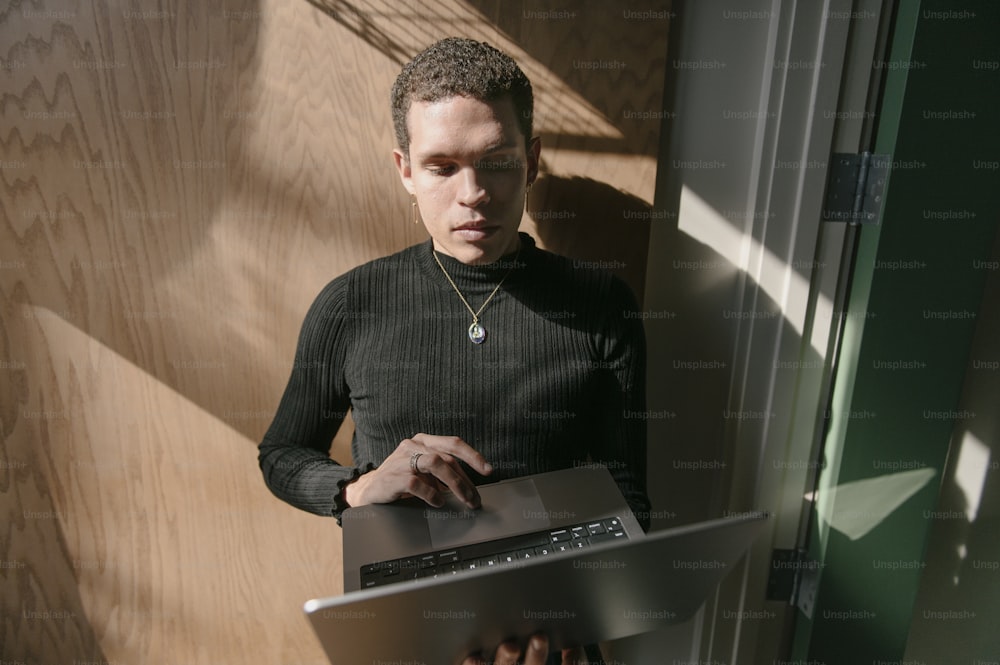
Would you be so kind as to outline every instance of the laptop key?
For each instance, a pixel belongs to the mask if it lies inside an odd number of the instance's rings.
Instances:
[[[453,550],[438,554],[438,564],[453,563],[457,563],[460,559],[457,550]]]
[[[598,535],[606,533],[606,530],[603,524],[599,522],[586,525],[591,536]]]
[[[616,536],[612,533],[605,532],[600,534],[592,535],[589,539],[590,543],[593,544],[615,540]]]
[[[576,539],[587,537],[589,534],[587,527],[583,526],[578,526],[571,529],[572,537]]]
[[[563,529],[562,530],[554,531],[550,533],[551,542],[555,543],[564,542],[569,540],[573,537],[567,530]]]
[[[607,520],[604,520],[604,524],[607,530],[613,532],[618,531],[622,531],[624,528],[619,518],[612,518]]]

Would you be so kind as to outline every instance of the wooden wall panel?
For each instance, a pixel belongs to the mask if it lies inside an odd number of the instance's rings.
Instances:
[[[333,521],[305,514],[278,501],[265,489],[256,464],[256,444],[268,425],[287,378],[300,322],[314,295],[329,279],[360,263],[425,239],[424,231],[410,224],[408,200],[390,163],[393,141],[387,97],[400,63],[438,37],[457,33],[489,40],[517,55],[536,84],[547,174],[534,192],[524,226],[546,245],[586,258],[618,259],[634,287],[641,290],[646,246],[641,217],[624,217],[622,210],[646,211],[652,196],[658,123],[624,121],[621,109],[659,109],[666,54],[666,20],[619,20],[595,3],[581,3],[576,18],[540,19],[527,4],[418,2],[402,11],[385,2],[237,2],[36,0],[0,6],[0,577],[0,658],[28,663],[115,662],[320,663],[325,661],[300,611],[306,598],[340,592],[340,532]],[[588,72],[573,62],[607,57],[616,43],[627,70]],[[350,426],[337,435],[336,454],[345,455]],[[557,219],[546,210],[575,213]]]

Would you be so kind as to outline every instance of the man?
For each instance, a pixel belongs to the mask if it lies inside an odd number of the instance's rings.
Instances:
[[[622,281],[537,248],[530,236],[517,232],[529,187],[538,175],[540,140],[532,136],[533,97],[530,83],[510,57],[485,44],[453,37],[434,44],[405,65],[391,92],[397,147],[393,158],[404,186],[411,195],[414,221],[420,216],[431,240],[359,267],[333,280],[317,297],[303,324],[292,374],[273,423],[260,446],[259,461],[268,487],[279,497],[304,510],[337,517],[348,507],[415,496],[434,506],[443,506],[442,491],[451,491],[473,509],[480,505],[476,484],[585,464],[606,464],[640,522],[646,527],[649,505],[645,490],[645,422],[626,413],[644,411],[644,337],[634,298]],[[355,424],[352,467],[329,459],[330,443],[350,407]],[[544,663],[547,651],[543,636],[529,643],[526,662]],[[504,645],[497,651],[498,662],[516,662],[517,646]]]

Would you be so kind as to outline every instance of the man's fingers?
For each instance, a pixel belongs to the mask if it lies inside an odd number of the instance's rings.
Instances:
[[[473,468],[484,474],[492,471],[492,467],[486,463],[485,458],[466,443],[457,437],[431,435],[420,433],[411,438],[412,442],[428,451],[417,458],[416,467],[422,473],[430,474],[437,478],[468,506],[474,509],[481,507],[481,499],[475,485],[466,474],[457,460],[465,461]]]
[[[414,496],[435,507],[444,506],[442,493],[448,490],[472,509],[481,507],[481,499],[477,490],[458,460],[464,461],[484,475],[492,471],[485,458],[458,437],[431,435],[420,433],[409,439],[404,439],[385,463],[348,485],[345,491],[345,498],[352,506],[370,503],[385,503],[409,496]]]
[[[569,649],[562,649],[562,665],[588,665],[589,662],[585,651],[583,647],[577,647]]]
[[[468,505],[473,508],[480,508],[481,500],[474,484],[468,477],[452,456],[430,452],[421,456],[417,465],[420,472],[431,475],[437,479]]]
[[[545,665],[548,654],[548,639],[543,635],[534,635],[529,640],[526,651],[527,651],[524,661],[524,665]]]
[[[495,665],[516,665],[521,652],[514,643],[506,642],[497,647],[494,660]]]
[[[406,481],[405,492],[422,500],[432,506],[437,507],[442,507],[444,502],[436,483],[431,479],[429,480],[417,475],[410,475]]]
[[[545,665],[548,655],[548,638],[544,635],[534,635],[529,640],[525,648],[523,661],[520,660],[522,653],[516,643],[509,641],[501,643],[496,650],[491,665],[517,665],[520,661],[525,665]],[[474,654],[469,656],[463,661],[462,665],[478,665],[488,662],[483,660],[483,654]],[[586,665],[586,661],[581,662]]]
[[[462,460],[482,475],[489,475],[492,471],[492,467],[487,461],[484,456],[458,437],[431,435],[421,433],[414,436],[412,440],[432,449],[449,454]]]

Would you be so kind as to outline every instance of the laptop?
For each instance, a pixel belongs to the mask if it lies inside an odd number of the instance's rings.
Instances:
[[[639,634],[689,619],[764,527],[764,514],[720,519],[644,535],[606,470],[581,468],[480,486],[485,522],[498,530],[491,535],[455,501],[436,511],[414,504],[361,507],[344,512],[345,595],[311,600],[304,605],[309,620],[332,664],[423,663],[460,663],[469,653],[482,652],[489,659],[498,643],[510,639],[522,641],[535,632],[548,634],[552,650]],[[402,526],[420,542],[405,544],[391,530]],[[509,522],[519,508],[528,524],[518,531]],[[536,534],[547,534],[547,544],[520,546]],[[368,538],[388,548],[369,550]],[[571,510],[562,501],[578,501]],[[354,544],[353,536],[367,535]],[[595,485],[579,485],[585,479]]]

